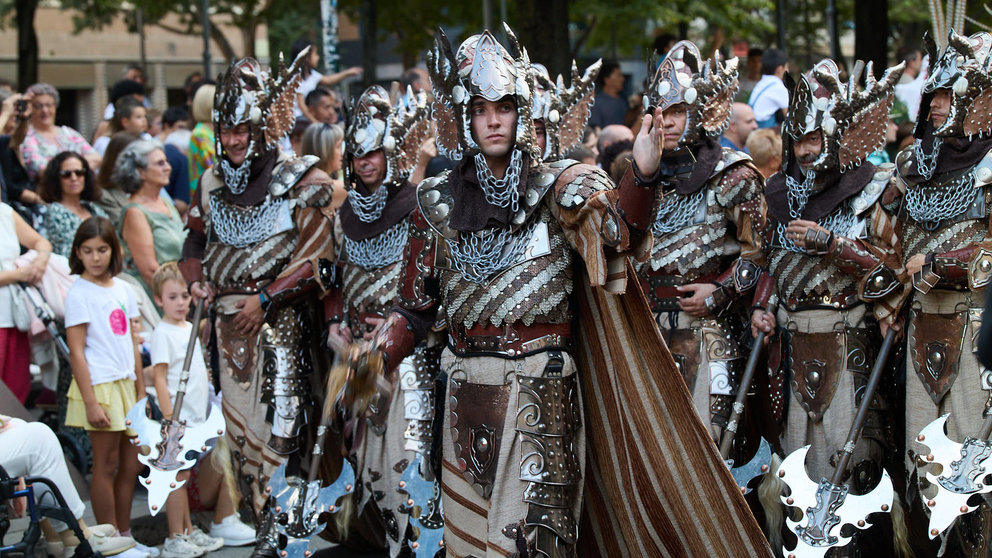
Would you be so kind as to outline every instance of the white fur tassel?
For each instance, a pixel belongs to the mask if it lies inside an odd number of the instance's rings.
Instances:
[[[773,453],[769,473],[765,475],[758,489],[759,500],[764,510],[765,516],[765,525],[770,546],[774,549],[781,549],[783,545],[782,529],[784,524],[784,509],[781,497],[786,486],[775,473],[782,463],[782,459],[777,453]]]

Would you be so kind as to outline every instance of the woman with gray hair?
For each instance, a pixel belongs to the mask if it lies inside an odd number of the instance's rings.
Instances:
[[[316,167],[329,175],[334,186],[332,192],[332,208],[337,209],[348,196],[342,180],[342,147],[344,136],[344,130],[340,124],[313,123],[308,126],[303,135],[301,147],[303,155],[312,155],[321,159]]]
[[[125,253],[125,271],[142,281],[145,290],[149,293],[153,275],[161,264],[179,259],[186,234],[181,217],[171,201],[161,195],[163,188],[169,184],[171,168],[165,155],[163,145],[155,140],[138,140],[128,145],[119,155],[110,179],[130,197],[122,209],[120,234]]]
[[[28,100],[28,111],[26,115],[30,120],[30,125],[20,148],[22,163],[31,181],[35,183],[42,174],[49,161],[60,152],[67,151],[78,153],[84,157],[92,168],[100,167],[101,157],[77,131],[67,126],[56,126],[55,115],[60,99],[58,91],[51,85],[46,83],[36,83],[27,88],[25,95]]]

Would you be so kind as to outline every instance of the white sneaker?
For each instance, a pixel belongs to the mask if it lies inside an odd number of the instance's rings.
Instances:
[[[149,558],[147,553],[139,550],[135,547],[133,547],[123,552],[116,555],[115,554],[115,558]]]
[[[141,552],[145,553],[149,558],[157,558],[161,555],[161,551],[157,547],[145,545],[135,540],[136,544],[135,548]]]
[[[103,536],[103,532],[91,529],[92,535],[88,541],[93,550],[107,556],[123,555],[123,553],[135,547],[135,541],[129,537],[113,536]],[[72,556],[75,552],[76,547],[65,547],[63,556]]]
[[[197,527],[194,527],[192,531],[188,535],[189,541],[205,552],[211,552],[219,549],[224,546],[224,539],[209,536]]]
[[[224,546],[236,547],[254,544],[256,538],[256,534],[254,529],[240,521],[238,514],[232,514],[222,520],[220,524],[211,522],[210,529],[210,536],[217,538],[221,538],[224,542]]]
[[[175,534],[165,540],[161,554],[162,558],[198,558],[204,554],[204,550],[194,544],[184,535]]]

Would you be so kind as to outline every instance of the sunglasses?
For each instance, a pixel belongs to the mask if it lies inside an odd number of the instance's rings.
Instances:
[[[68,178],[74,175],[77,177],[83,177],[86,175],[86,171],[82,169],[76,169],[72,170],[63,170],[58,173],[61,178]]]

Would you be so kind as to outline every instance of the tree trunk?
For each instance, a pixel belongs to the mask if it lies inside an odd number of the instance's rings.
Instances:
[[[557,73],[569,78],[571,67],[568,27],[568,0],[542,0],[538,1],[517,2],[516,33],[521,44],[526,46],[531,61],[544,64],[547,68],[553,80]]]
[[[360,8],[360,18],[359,22],[361,35],[363,75],[363,87],[367,88],[376,83],[377,79],[376,67],[377,63],[377,34],[376,11],[376,0],[362,0]]]
[[[874,69],[875,77],[879,77],[887,67],[889,51],[887,43],[888,33],[879,30],[888,30],[889,26],[887,12],[887,0],[861,0],[854,3],[855,35],[855,59],[874,63]]]
[[[34,24],[35,13],[40,0],[15,0],[15,7],[18,43],[17,80],[19,89],[23,91],[28,87],[38,81],[39,49]]]

